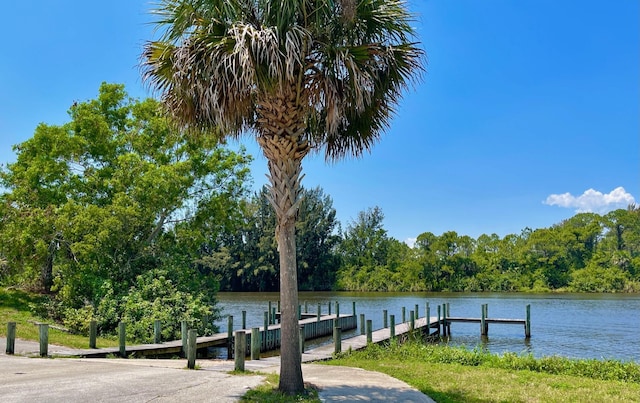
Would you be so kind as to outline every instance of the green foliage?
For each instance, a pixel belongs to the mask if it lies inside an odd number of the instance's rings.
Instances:
[[[155,320],[160,320],[162,324],[162,340],[172,340],[179,339],[181,334],[181,321],[187,321],[189,329],[196,329],[199,335],[214,333],[214,329],[211,321],[205,321],[205,317],[214,318],[216,313],[212,307],[213,301],[208,299],[206,294],[195,291],[180,291],[168,276],[168,272],[161,270],[152,270],[142,275],[138,276],[135,284],[126,295],[122,296],[122,321],[127,322],[127,332],[133,339],[145,342],[152,342],[154,337],[153,326]]]
[[[337,281],[337,289],[364,291],[436,291],[509,292],[566,290],[580,292],[633,292],[639,290],[640,238],[640,207],[630,206],[625,210],[617,210],[603,217],[592,213],[581,213],[552,227],[534,230],[524,229],[520,235],[510,234],[501,239],[495,234],[481,236],[475,239],[449,231],[439,236],[426,232],[418,236],[414,247],[410,248],[387,236],[382,223],[383,214],[378,208],[360,213],[358,220],[348,226],[339,249],[343,258]]]
[[[279,256],[275,237],[276,217],[274,210],[269,201],[267,188],[264,187],[242,206],[243,220],[237,227],[218,238],[216,243],[210,245],[206,255],[200,259],[199,263],[213,274],[220,281],[220,289],[226,291],[274,291],[279,289]],[[334,233],[338,223],[331,198],[325,195],[320,188],[310,190],[302,189],[302,199],[296,224],[296,237],[299,289],[304,290],[330,290],[334,287],[335,277],[340,261],[334,250],[340,238]]]
[[[149,99],[142,101],[129,98],[122,85],[102,84],[97,99],[73,104],[69,111],[70,122],[57,126],[42,124],[37,127],[32,138],[16,146],[17,160],[0,171],[0,184],[8,190],[0,196],[0,279],[2,283],[27,287],[51,294],[53,300],[46,307],[52,318],[62,321],[78,332],[84,332],[89,318],[96,318],[102,332],[113,331],[123,313],[122,297],[140,285],[138,278],[159,269],[172,272],[173,294],[193,295],[191,304],[203,304],[199,309],[210,309],[216,287],[215,279],[200,270],[195,263],[205,242],[234,226],[239,217],[237,205],[246,192],[249,159],[242,150],[235,152],[219,147],[212,140],[202,137],[188,137],[173,129],[157,101]],[[177,299],[165,298],[160,303],[175,303]]]

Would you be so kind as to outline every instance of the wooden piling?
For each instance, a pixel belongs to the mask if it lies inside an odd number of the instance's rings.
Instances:
[[[181,323],[181,331],[182,351],[183,357],[185,357],[187,353],[188,332],[187,320],[182,320]],[[231,318],[231,324],[232,322],[232,316]]]
[[[119,321],[119,329],[118,333],[119,337],[119,353],[122,358],[126,358],[126,326],[125,322],[121,321],[120,323]]]
[[[47,324],[39,324],[39,330],[40,356],[44,357],[48,356],[48,331],[49,325]]]
[[[257,327],[255,327],[251,329],[251,360],[259,360],[260,358],[260,329]]]
[[[365,314],[360,314],[360,334],[363,335],[365,334]]]
[[[527,304],[526,306],[526,310],[525,329],[525,336],[527,339],[531,337],[531,332],[530,313],[530,304]]]
[[[442,319],[443,333],[442,333],[444,337],[447,337],[448,333],[447,322],[447,308],[446,304],[443,304],[443,317]]]
[[[328,302],[328,315],[331,315],[332,313],[332,303],[330,302]]]
[[[268,337],[269,317],[269,313],[265,311],[264,316],[263,338],[262,343],[263,345],[263,349],[265,352],[268,348],[268,343],[267,345]]]
[[[339,354],[337,353],[341,353],[341,327],[337,326],[335,326],[333,330],[334,346],[334,353]]]
[[[372,320],[367,320],[366,323],[366,332],[367,344],[371,344],[372,342]]]
[[[321,305],[319,302],[317,305],[317,322],[320,322],[321,318]]]
[[[161,343],[162,342],[161,333],[161,321],[157,319],[155,320],[154,321],[154,343],[157,344]]]
[[[335,303],[336,313],[336,317],[339,318],[340,316],[340,310],[339,303],[337,300]]]
[[[414,319],[416,319],[416,321],[419,317],[419,305],[417,304],[415,304],[414,315]]]
[[[438,305],[437,308],[437,331],[438,335],[442,335],[441,328],[442,323],[441,318],[441,305]]]
[[[234,369],[237,371],[244,372],[245,368],[246,343],[246,334],[243,330],[239,330],[235,332],[235,365]]]
[[[409,324],[409,328],[410,332],[413,332],[415,328],[415,313],[414,311],[410,311],[409,319],[410,318]]]
[[[268,303],[268,309],[267,311],[269,315],[269,324],[273,324],[275,323],[275,319],[272,314],[272,303],[270,300]]]
[[[246,318],[247,314],[246,310],[243,310],[242,313],[242,325],[241,329],[246,329]]]
[[[197,352],[197,333],[195,329],[189,329],[187,333],[187,365],[188,369],[195,369],[195,365]]]
[[[93,320],[91,320],[89,326],[89,348],[94,349],[96,348],[97,330],[97,321]]]
[[[303,325],[301,325],[299,331],[299,335],[300,353],[303,354],[304,354],[305,350],[305,326]]]
[[[402,307],[402,322],[400,323],[405,323],[406,321],[406,308],[404,307]]]
[[[394,340],[395,338],[395,315],[390,315],[390,340]]]
[[[387,328],[388,326],[388,310],[383,310],[383,328]]]
[[[481,304],[481,313],[480,332],[481,336],[486,336],[487,334],[486,317],[485,304]]]
[[[427,323],[427,335],[430,335],[431,331],[430,333],[431,326],[430,323],[430,307],[429,302],[426,302],[425,313],[426,311],[425,316]]]
[[[227,338],[228,336],[227,345],[227,359],[231,359],[232,358],[233,350],[233,316],[229,314],[228,318],[227,331]]]
[[[352,301],[352,314],[355,318],[356,316],[356,302],[354,301]]]
[[[15,353],[15,349],[16,327],[16,322],[8,322],[7,327],[6,353],[8,355],[12,355]]]

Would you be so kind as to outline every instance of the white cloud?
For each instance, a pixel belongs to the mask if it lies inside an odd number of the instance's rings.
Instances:
[[[606,195],[593,189],[589,189],[579,196],[574,196],[569,193],[549,195],[543,203],[548,205],[569,208],[575,208],[577,212],[593,212],[602,214],[620,208],[625,208],[631,204],[635,204],[635,200],[633,196],[625,191],[624,187],[618,187]]]
[[[412,237],[405,239],[404,243],[408,245],[411,249],[412,248],[414,247],[417,240],[417,238],[413,238]]]

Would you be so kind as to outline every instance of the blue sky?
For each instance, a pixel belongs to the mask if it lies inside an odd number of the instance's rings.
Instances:
[[[451,230],[467,235],[520,233],[521,229],[548,227],[580,211],[606,212],[640,200],[640,2],[633,0],[599,1],[541,0],[409,0],[410,9],[418,16],[415,26],[428,57],[427,73],[416,87],[405,95],[390,129],[370,154],[327,165],[321,156],[313,156],[304,161],[305,187],[321,186],[332,198],[340,220],[345,226],[363,210],[378,205],[385,214],[385,227],[391,236],[404,241],[427,231],[437,234]],[[11,146],[30,138],[38,123],[61,124],[69,120],[66,111],[73,102],[95,98],[101,81],[123,83],[131,95],[141,98],[154,95],[143,86],[137,66],[142,45],[154,36],[148,0],[76,1],[23,0],[4,4],[0,36],[5,38],[0,59],[0,164],[15,160]],[[256,157],[252,167],[255,189],[265,184],[266,162],[252,138],[243,141]]]

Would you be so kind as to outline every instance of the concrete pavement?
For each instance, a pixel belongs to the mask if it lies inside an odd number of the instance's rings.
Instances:
[[[0,395],[3,401],[20,402],[82,402],[86,401],[109,402],[184,402],[237,402],[246,391],[259,385],[265,378],[260,375],[229,375],[228,371],[233,370],[234,361],[212,360],[198,360],[197,365],[202,369],[197,371],[186,370],[186,359],[60,359],[32,358],[4,355],[6,339],[0,338]],[[384,374],[348,367],[328,366],[316,364],[303,364],[304,379],[318,388],[320,399],[324,402],[432,402],[434,401],[403,382]],[[279,372],[279,356],[253,361],[246,361],[245,370],[265,373]],[[37,355],[38,343],[16,340],[16,354]],[[49,353],[53,355],[66,353],[69,349],[57,346],[49,346]]]

